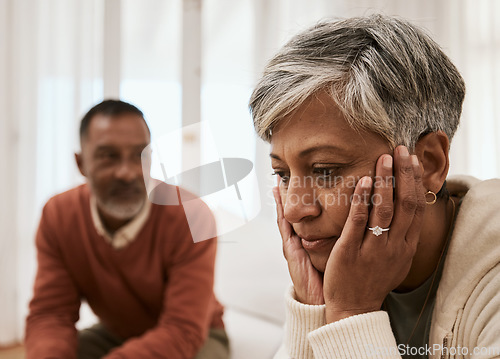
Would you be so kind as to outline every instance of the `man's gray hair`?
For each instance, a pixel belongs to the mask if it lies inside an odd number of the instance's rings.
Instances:
[[[311,96],[321,91],[327,91],[352,127],[372,131],[382,136],[393,148],[401,144],[413,149],[421,135],[442,130],[451,140],[458,126],[465,92],[465,84],[457,69],[434,41],[419,28],[402,19],[378,15],[373,16],[322,22],[292,38],[269,62],[251,97],[249,106],[252,113],[255,128],[259,136],[267,141],[271,140],[272,129],[286,116],[292,113]]]

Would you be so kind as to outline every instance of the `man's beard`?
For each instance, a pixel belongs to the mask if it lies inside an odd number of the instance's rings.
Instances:
[[[127,220],[132,218],[136,216],[140,212],[144,205],[146,199],[143,198],[126,203],[115,199],[110,199],[106,202],[102,201],[98,198],[96,198],[97,202],[99,208],[108,215],[116,219],[121,220]]]
[[[140,182],[126,183],[122,181],[114,181],[107,189],[106,194],[99,194],[98,187],[96,186],[90,181],[89,183],[92,191],[94,192],[99,209],[107,215],[118,220],[126,220],[131,219],[139,213],[145,204],[146,198],[143,187],[142,187]],[[129,192],[131,198],[124,198],[119,196],[125,192]]]

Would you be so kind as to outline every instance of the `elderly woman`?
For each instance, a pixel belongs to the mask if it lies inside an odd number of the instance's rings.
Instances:
[[[481,182],[467,176],[447,181],[450,142],[458,126],[465,89],[463,80],[455,67],[435,42],[420,29],[400,19],[376,15],[371,17],[324,22],[294,37],[269,63],[251,98],[250,105],[257,134],[271,144],[272,165],[280,183],[274,190],[277,207],[278,224],[293,285],[286,297],[287,313],[285,341],[276,358],[309,358],[494,357],[500,356],[500,221],[499,180]]]

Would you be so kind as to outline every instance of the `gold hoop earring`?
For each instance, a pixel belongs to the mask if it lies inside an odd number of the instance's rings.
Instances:
[[[426,204],[428,205],[432,205],[437,201],[437,197],[436,193],[432,192],[434,191],[429,190],[425,195],[426,199]],[[433,196],[433,199],[431,201],[427,201],[427,195],[429,195],[429,194]]]

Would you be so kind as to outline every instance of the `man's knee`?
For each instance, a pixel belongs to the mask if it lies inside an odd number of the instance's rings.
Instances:
[[[197,355],[194,359],[228,359],[230,356],[229,340],[226,333],[224,329],[210,329],[209,335],[205,343]]]
[[[100,324],[96,324],[96,325],[78,332],[78,359],[98,359],[104,356],[114,348],[121,345],[122,341],[114,336]]]

